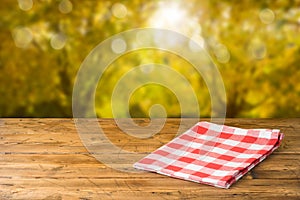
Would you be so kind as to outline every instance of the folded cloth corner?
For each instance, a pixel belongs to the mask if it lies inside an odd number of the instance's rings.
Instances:
[[[235,182],[279,147],[283,134],[277,129],[245,129],[223,125],[220,125],[208,122],[198,122],[195,126],[180,135],[134,164],[134,168],[154,172],[172,177],[191,181],[210,185],[222,188],[229,188]]]

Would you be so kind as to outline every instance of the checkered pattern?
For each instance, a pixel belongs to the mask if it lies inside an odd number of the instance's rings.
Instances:
[[[207,122],[199,122],[192,128],[134,164],[134,168],[155,172],[173,177],[192,181],[211,185],[223,188],[229,188],[231,185],[264,159],[276,149],[278,148],[283,137],[283,135],[280,131],[275,129],[271,130],[265,129],[242,129],[223,125],[219,125]]]

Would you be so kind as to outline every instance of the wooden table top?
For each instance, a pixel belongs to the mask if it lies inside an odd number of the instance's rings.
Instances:
[[[226,119],[225,125],[235,126],[243,128],[266,128],[279,129],[286,135],[279,149],[275,150],[270,156],[228,189],[223,189],[173,178],[149,172],[139,173],[119,171],[102,164],[88,152],[82,142],[72,119],[25,119],[0,119],[0,199],[78,199],[82,200],[99,199],[218,199],[222,198],[231,199],[262,199],[266,198],[279,199],[300,199],[300,119]],[[99,123],[108,138],[116,145],[130,152],[145,152],[149,153],[174,138],[178,129],[180,119],[168,119],[164,127],[159,133],[148,139],[136,139],[122,132],[117,126],[113,119],[99,119]],[[135,119],[136,123],[143,126],[147,125],[148,119]],[[187,130],[193,121],[186,118],[183,122]]]

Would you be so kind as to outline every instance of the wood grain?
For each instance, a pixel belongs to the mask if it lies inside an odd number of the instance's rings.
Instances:
[[[222,198],[229,199],[300,199],[300,119],[226,119],[225,124],[245,128],[278,128],[286,135],[279,149],[248,173],[228,190],[171,178],[154,173],[140,172],[126,172],[113,169],[98,161],[87,151],[78,134],[73,119],[1,119],[0,128],[0,199],[79,199],[83,200],[98,199],[218,199]],[[119,147],[131,153],[149,153],[175,137],[180,123],[180,119],[168,119],[163,129],[152,137],[145,139],[136,138],[122,132],[115,123],[113,119],[99,119],[99,123],[110,142]],[[188,129],[194,123],[194,119],[184,119],[182,123],[184,128]],[[135,119],[135,123],[141,126],[145,126],[149,123],[149,119]],[[117,165],[127,167],[126,162],[130,161],[121,159],[116,161]],[[96,136],[89,133],[85,136],[93,142]],[[126,158],[127,155],[118,155]],[[108,156],[104,154],[99,156]]]

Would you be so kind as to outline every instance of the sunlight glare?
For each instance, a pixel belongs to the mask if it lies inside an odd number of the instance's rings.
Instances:
[[[190,47],[193,51],[198,51],[203,48],[203,43],[200,38],[202,38],[201,33],[202,30],[197,17],[189,14],[188,6],[181,5],[180,2],[160,2],[156,11],[148,20],[148,25],[153,28],[166,29],[177,32],[186,36],[193,39],[197,38],[197,41],[191,42]],[[171,47],[179,47],[184,42],[177,39],[179,38],[174,38],[167,34],[159,35],[161,34],[156,34],[154,40],[155,43],[159,45],[159,44],[163,43]],[[195,46],[199,45],[199,47]]]
[[[183,23],[183,19],[185,18],[186,13],[181,9],[180,9],[178,4],[173,3],[169,5],[161,4],[160,5],[157,11],[154,15],[150,20],[150,25],[155,28],[166,28],[171,29],[178,28],[177,26]]]

